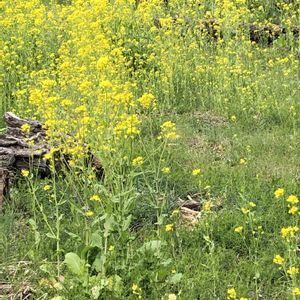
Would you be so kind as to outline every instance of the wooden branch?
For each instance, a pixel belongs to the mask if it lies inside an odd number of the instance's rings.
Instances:
[[[9,183],[12,176],[16,174],[18,170],[34,168],[38,169],[38,174],[43,178],[52,176],[52,174],[49,161],[43,159],[44,155],[50,153],[50,147],[45,140],[46,132],[41,122],[35,120],[23,119],[10,112],[6,112],[4,118],[5,122],[7,126],[6,133],[0,135],[0,209],[1,209],[4,198],[9,192]],[[104,179],[104,171],[100,162],[92,152],[87,147],[86,152],[86,166],[92,166],[98,179]],[[63,169],[70,170],[73,168],[68,163],[70,157],[57,151],[54,155],[55,159],[55,171],[60,173]],[[28,131],[21,127],[27,123]],[[34,142],[32,146],[32,141]]]
[[[287,28],[281,25],[275,24],[266,25],[246,24],[239,24],[237,27],[249,33],[249,40],[256,43],[266,43],[270,45],[278,38],[283,35],[286,35],[290,31],[294,38],[298,38],[300,33],[300,26],[294,26]],[[186,18],[185,23],[190,25],[195,24],[195,28],[198,28],[202,34],[206,35],[214,40],[218,40],[219,38],[223,38],[224,34],[224,29],[218,21],[219,20],[211,18],[212,19],[206,18],[208,19],[204,19],[193,21]],[[162,26],[159,18],[154,18],[154,24],[159,30]],[[177,16],[172,18],[173,24],[175,24],[178,18]],[[230,34],[235,36],[235,31]]]
[[[4,196],[8,193],[9,183],[9,172],[8,170],[4,168],[0,168],[0,213],[2,209],[2,205],[4,200]]]
[[[14,113],[10,112],[6,112],[4,117],[5,119],[6,125],[7,123],[8,128],[19,128],[19,130],[22,126],[22,125],[26,124],[30,125],[30,131],[35,133],[43,131],[42,130],[42,123],[37,121],[27,119],[23,119],[15,115]]]

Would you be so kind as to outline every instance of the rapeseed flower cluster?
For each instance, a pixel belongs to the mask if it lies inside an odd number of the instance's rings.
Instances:
[[[144,158],[141,156],[137,156],[139,157],[134,158],[132,162],[132,165],[135,166],[142,166],[144,162]]]
[[[235,288],[231,287],[233,288],[229,288],[227,291],[227,299],[230,300],[234,300],[232,299],[236,300],[238,299],[241,300],[248,300],[248,298],[242,297],[238,298],[237,296],[237,292],[236,292]]]
[[[285,190],[282,188],[278,188],[274,193],[275,197],[278,198],[282,197],[284,194]]]
[[[159,137],[159,139],[171,140],[175,140],[179,138],[179,136],[177,133],[176,125],[173,122],[169,121],[165,121],[161,126],[161,133]]]
[[[289,226],[287,227],[283,227],[281,230],[281,235],[282,237],[287,239],[294,238],[296,233],[300,230],[299,229],[298,226]]]
[[[284,262],[285,261],[283,257],[279,255],[276,255],[273,260],[274,263],[280,265],[282,265]]]
[[[291,293],[294,296],[300,296],[299,288],[294,286],[297,284],[296,277],[299,272],[299,267],[294,265],[296,261],[297,263],[298,233],[299,229],[297,220],[293,218],[292,220],[294,224],[289,226],[283,227],[281,228],[280,233],[281,237],[285,243],[286,247],[286,250],[289,255],[283,256],[276,254],[273,259],[273,263],[279,266],[279,270],[284,270],[286,275],[287,280],[293,286]],[[288,212],[289,214],[294,215],[299,211],[297,205],[299,202],[297,195],[291,194],[286,199],[287,205],[289,209]],[[277,188],[274,193],[276,199],[283,198],[285,192],[285,188]]]

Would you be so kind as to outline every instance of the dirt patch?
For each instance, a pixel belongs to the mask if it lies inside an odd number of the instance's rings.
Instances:
[[[207,111],[208,112],[196,112],[192,113],[191,117],[204,125],[211,126],[211,127],[220,126],[224,126],[228,125],[228,120],[225,118],[221,116],[215,114],[211,112]]]

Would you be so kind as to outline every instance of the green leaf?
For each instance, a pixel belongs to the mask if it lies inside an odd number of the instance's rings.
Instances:
[[[113,228],[114,222],[114,220],[112,216],[111,216],[107,218],[104,224],[104,236],[105,238],[108,237]]]
[[[162,261],[161,264],[165,267],[166,267],[170,266],[173,262],[173,261],[170,257],[169,259]]]
[[[158,225],[162,225],[164,222],[164,217],[163,216],[159,216],[156,224]]]
[[[128,227],[129,228],[131,221],[132,217],[130,214],[123,222],[122,227],[122,231],[127,231]]]
[[[46,263],[44,264],[43,264],[39,267],[41,271],[45,273],[50,274],[52,273],[52,269],[50,265]]]
[[[100,272],[102,268],[102,262],[100,257],[97,257],[94,261],[92,265],[92,269],[97,270],[95,271]]]
[[[63,200],[63,201],[57,204],[60,206],[67,202],[67,200]]]
[[[70,252],[65,255],[65,259],[64,262],[67,266],[70,271],[75,274],[81,276],[85,274],[85,261],[83,260],[75,253]]]
[[[46,236],[52,239],[55,239],[56,241],[57,237],[52,233],[48,232],[47,234],[46,232]]]
[[[32,228],[33,230],[37,230],[37,225],[35,221],[33,219],[29,219],[28,222]]]
[[[180,282],[182,278],[183,274],[181,273],[177,273],[173,275],[172,275],[169,280],[170,283],[172,284],[176,284]]]
[[[61,221],[63,219],[64,215],[65,214],[60,214],[58,218],[58,221]]]
[[[40,233],[37,231],[35,231],[35,244],[38,245],[39,245],[41,238],[40,237]]]
[[[102,241],[101,232],[99,231],[95,231],[97,232],[92,233],[91,240],[91,246],[93,247],[97,247],[101,249],[102,247]]]
[[[106,256],[103,252],[102,254],[99,253],[95,259],[92,265],[92,269],[94,269],[98,272],[101,272],[103,269],[105,265],[106,261]]]
[[[145,242],[142,247],[138,248],[140,249],[138,250],[144,254],[147,252],[153,252],[151,253],[160,252],[161,248],[161,247],[166,243],[159,240],[151,240],[153,241]]]
[[[70,236],[72,238],[76,238],[80,240],[80,236],[69,231],[65,230],[64,232]]]

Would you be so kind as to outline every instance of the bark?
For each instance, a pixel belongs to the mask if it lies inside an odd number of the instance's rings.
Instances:
[[[46,138],[46,132],[41,122],[35,120],[23,119],[10,112],[6,112],[4,117],[7,128],[5,133],[0,135],[0,210],[1,210],[4,199],[9,193],[9,186],[14,175],[23,169],[28,169],[37,168],[41,178],[51,177],[52,173],[50,169],[50,162],[43,159],[44,155],[50,152],[50,147],[47,143]],[[100,162],[92,152],[87,147],[86,152],[86,165],[92,166],[98,179],[104,179],[104,171]],[[55,173],[61,172],[63,170],[70,170],[73,168],[67,164],[70,157],[59,152],[54,153],[55,161]],[[27,124],[31,127],[26,134],[22,128],[23,124]]]

